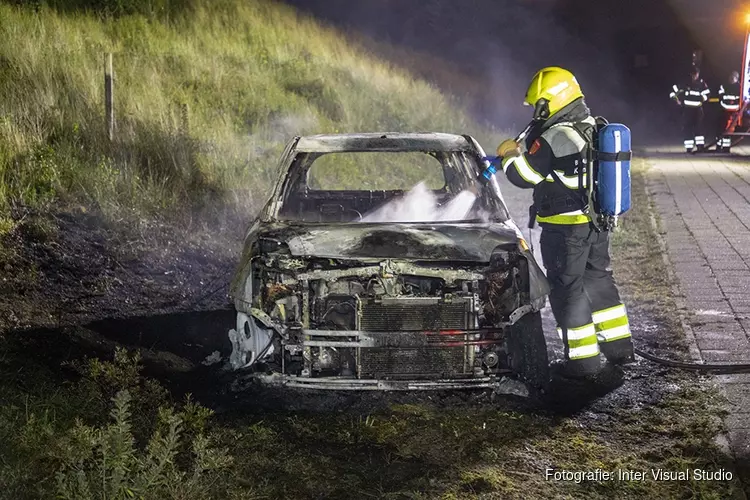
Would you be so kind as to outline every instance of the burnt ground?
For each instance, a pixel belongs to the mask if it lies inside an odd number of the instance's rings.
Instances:
[[[46,359],[51,367],[88,355],[108,356],[118,345],[136,349],[142,354],[147,374],[163,380],[177,393],[192,392],[213,408],[273,409],[322,410],[348,408],[359,412],[384,407],[395,401],[438,401],[451,406],[456,399],[466,402],[497,401],[499,394],[479,391],[439,394],[427,393],[417,397],[403,394],[329,395],[307,391],[273,389],[269,392],[228,372],[226,363],[230,350],[225,332],[234,325],[234,312],[227,297],[228,283],[235,264],[234,255],[228,239],[198,233],[185,241],[185,234],[171,226],[152,226],[134,238],[134,232],[126,233],[105,223],[101,218],[82,212],[68,212],[46,217],[36,216],[24,221],[5,241],[17,249],[4,264],[3,287],[0,302],[5,340],[17,346],[19,355]],[[571,398],[570,387],[565,390],[565,411],[572,411],[599,395],[605,394],[621,381],[620,377],[583,388],[578,398]],[[655,348],[659,329],[654,319],[642,314],[633,321],[645,329],[637,336]],[[647,375],[660,372],[653,364],[641,362],[627,369],[621,380],[650,379]],[[563,349],[556,335],[548,335],[549,358],[559,358]],[[611,397],[629,397],[618,392],[595,402],[603,411]],[[661,398],[660,390],[649,388],[643,392]],[[215,390],[229,382],[236,390]],[[546,310],[545,323],[549,330],[551,314]],[[222,361],[209,363],[218,352]],[[265,395],[256,398],[255,390]]]
[[[561,415],[573,415],[582,422],[599,421],[625,407],[650,406],[677,389],[662,380],[668,371],[641,359],[625,368],[609,367],[593,385],[557,379],[548,400],[541,401],[490,390],[452,391],[341,393],[261,386],[248,375],[240,376],[230,372],[226,363],[231,349],[226,341],[226,331],[234,325],[234,311],[229,309],[163,314],[151,316],[100,320],[81,325],[54,328],[46,327],[5,331],[6,348],[20,359],[32,359],[65,376],[64,366],[71,361],[88,357],[109,358],[118,346],[138,351],[142,357],[145,375],[160,380],[178,399],[187,393],[193,394],[198,401],[220,413],[256,413],[297,411],[312,412],[344,411],[358,414],[386,410],[391,404],[422,403],[445,407],[475,405],[529,411],[549,411]],[[664,343],[661,327],[644,312],[636,310],[632,315],[635,321],[646,325],[646,330],[636,331],[641,345],[655,353]],[[219,353],[222,361],[213,359]]]
[[[231,231],[218,225],[215,231],[208,230],[206,226],[156,222],[118,225],[81,209],[50,214],[16,213],[18,226],[0,240],[0,330],[45,326],[78,325],[106,318],[129,317],[174,312],[226,308],[230,307],[227,297],[228,281],[234,268],[244,226],[235,226]]]
[[[642,359],[620,371],[611,369],[594,385],[557,381],[547,402],[485,391],[402,393],[337,393],[260,388],[224,369],[228,349],[226,333],[235,321],[225,295],[242,230],[222,236],[199,227],[190,232],[159,224],[126,233],[87,213],[69,212],[50,217],[31,216],[6,238],[2,265],[0,378],[23,387],[23,373],[44,372],[61,384],[77,379],[68,362],[85,357],[110,358],[118,345],[141,352],[145,375],[166,386],[175,402],[186,393],[215,411],[214,436],[236,459],[228,484],[247,497],[280,498],[349,498],[353,495],[380,498],[484,497],[493,498],[609,497],[743,498],[737,479],[707,482],[685,481],[547,481],[546,468],[574,471],[668,469],[734,470],[730,459],[715,442],[721,431],[721,401],[708,377],[665,369]],[[615,267],[630,314],[636,345],[663,357],[688,358],[688,352],[681,329],[670,313],[669,282],[660,270],[661,254],[643,245],[653,234],[644,214],[634,214],[629,231],[615,240]],[[559,340],[549,337],[551,354],[559,353]],[[210,364],[217,351],[223,360]]]

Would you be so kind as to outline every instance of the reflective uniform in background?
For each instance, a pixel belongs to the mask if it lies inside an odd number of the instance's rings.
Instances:
[[[684,141],[684,147],[686,152],[701,151],[705,148],[705,138],[703,128],[703,124],[704,114],[703,105],[708,99],[710,94],[710,90],[704,81],[700,78],[700,74],[697,68],[693,68],[689,82],[681,87],[674,84],[670,97],[683,107],[682,122],[682,129]]]
[[[601,353],[612,363],[630,362],[634,359],[631,334],[625,305],[621,301],[610,266],[610,235],[608,231],[597,232],[584,210],[588,198],[584,189],[588,146],[575,127],[590,138],[594,131],[596,123],[584,101],[584,97],[574,76],[562,68],[553,67],[541,70],[534,76],[524,102],[543,111],[539,126],[528,136],[524,153],[513,140],[502,142],[497,152],[502,158],[503,171],[511,183],[522,188],[532,188],[536,219],[542,229],[540,242],[543,262],[551,288],[549,300],[565,349],[566,360],[563,371],[570,376],[594,375],[601,370]]]
[[[719,100],[723,111],[720,115],[719,122],[719,133],[717,139],[717,151],[726,152],[730,152],[732,142],[731,137],[724,135],[730,124],[734,115],[740,108],[740,94],[741,92],[739,80],[739,72],[733,71],[730,76],[727,86],[721,85],[718,91]]]

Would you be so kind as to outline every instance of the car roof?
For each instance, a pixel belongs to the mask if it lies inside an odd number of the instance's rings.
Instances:
[[[325,134],[300,137],[294,149],[297,152],[305,152],[326,153],[330,152],[387,151],[397,152],[420,151],[474,151],[474,147],[466,137],[456,134],[429,132],[431,133],[393,133],[382,132],[378,133]]]

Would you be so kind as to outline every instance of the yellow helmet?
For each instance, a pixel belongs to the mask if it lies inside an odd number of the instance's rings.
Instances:
[[[548,114],[545,118],[550,117],[575,100],[584,96],[582,92],[579,84],[572,73],[560,67],[547,67],[538,71],[532,79],[524,100],[524,104],[535,107],[540,99],[544,99],[548,101]]]

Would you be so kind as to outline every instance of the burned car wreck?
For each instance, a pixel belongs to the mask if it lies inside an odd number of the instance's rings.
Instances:
[[[495,179],[483,184],[475,180],[486,166],[482,149],[472,137],[437,133],[298,136],[289,143],[281,158],[279,179],[269,200],[247,234],[240,263],[229,290],[237,312],[237,326],[228,333],[232,345],[231,364],[234,370],[245,370],[268,382],[318,389],[381,390],[492,387],[506,376],[542,390],[548,379],[548,361],[540,314],[548,293],[547,280],[509,214]]]

